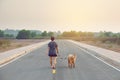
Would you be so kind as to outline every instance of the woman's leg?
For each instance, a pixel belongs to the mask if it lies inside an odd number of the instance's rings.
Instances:
[[[52,68],[52,57],[50,57],[50,64]]]
[[[56,63],[56,61],[57,57],[53,57],[53,66],[55,69],[56,66],[57,61]]]

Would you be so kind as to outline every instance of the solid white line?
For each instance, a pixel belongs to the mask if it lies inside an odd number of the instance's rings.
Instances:
[[[87,51],[79,47],[79,48],[85,52],[93,57],[94,57],[99,60],[111,67],[120,72],[120,69],[117,68],[103,60],[94,55]]]
[[[78,45],[78,49],[79,48],[88,54],[97,59],[101,61],[107,65],[120,72],[120,69],[117,68],[105,61],[92,54],[79,46],[79,45],[73,42],[74,44]],[[71,41],[70,40],[70,42],[71,42]]]

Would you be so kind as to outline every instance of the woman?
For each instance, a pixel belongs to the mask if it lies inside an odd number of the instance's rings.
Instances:
[[[51,38],[51,42],[49,42],[48,47],[48,55],[50,58],[50,62],[51,68],[55,69],[56,65],[56,60],[58,53],[58,46],[56,42],[53,40],[56,38],[52,37]]]

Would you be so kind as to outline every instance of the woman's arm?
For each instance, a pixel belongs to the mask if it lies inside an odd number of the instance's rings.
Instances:
[[[57,46],[56,49],[57,55],[59,53],[58,48]]]

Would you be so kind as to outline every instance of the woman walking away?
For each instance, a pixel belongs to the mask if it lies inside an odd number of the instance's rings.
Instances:
[[[56,60],[58,53],[58,46],[56,42],[53,40],[56,38],[52,37],[51,36],[51,40],[48,45],[48,55],[50,58],[50,62],[51,68],[55,69],[56,67]]]

